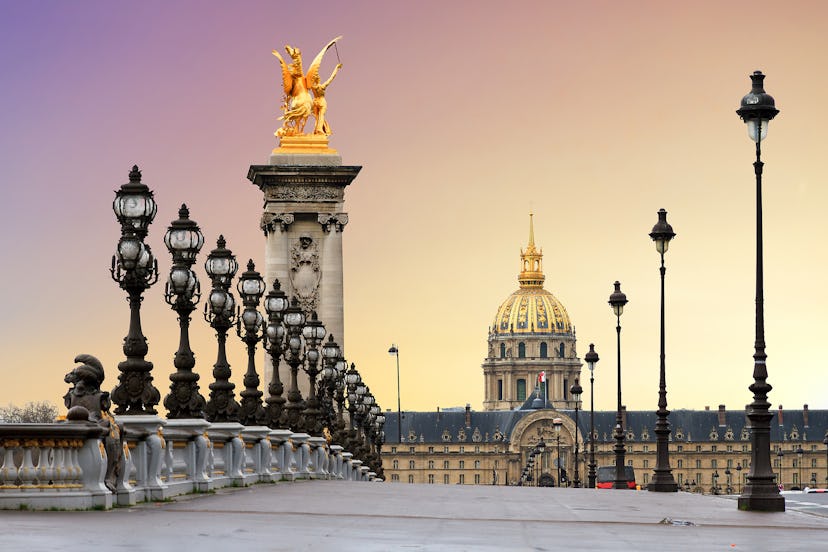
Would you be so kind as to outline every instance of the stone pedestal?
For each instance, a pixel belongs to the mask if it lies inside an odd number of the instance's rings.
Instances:
[[[119,484],[116,497],[118,505],[129,504],[134,504],[133,500],[163,500],[168,497],[168,486],[160,480],[165,450],[165,444],[160,435],[162,428],[167,422],[156,415],[123,415],[116,417],[116,421],[124,427],[127,444],[130,449],[131,469],[129,465],[125,465],[123,485]],[[133,489],[129,484],[128,477],[132,473],[136,482]]]
[[[339,155],[332,153],[292,153],[276,151],[270,156],[269,165],[251,165],[247,178],[262,191],[264,200],[261,227],[266,237],[264,280],[269,291],[272,287],[274,279],[278,279],[284,292],[290,297],[297,296],[306,313],[315,310],[328,331],[344,349],[342,246],[342,232],[349,218],[344,209],[344,191],[360,171],[361,166],[343,166]],[[272,367],[269,357],[265,355],[264,379],[265,385],[272,380]],[[282,361],[280,375],[282,382],[289,382],[289,367]],[[307,397],[309,385],[306,378],[300,378],[300,388],[303,398]]]

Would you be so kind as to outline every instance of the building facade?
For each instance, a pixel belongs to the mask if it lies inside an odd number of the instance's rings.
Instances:
[[[534,464],[532,484],[540,480],[571,486],[577,480],[586,487],[591,433],[593,434],[596,466],[614,466],[614,443],[615,411],[594,412],[594,418],[571,399],[569,388],[580,375],[581,362],[577,355],[575,330],[563,305],[543,286],[542,251],[535,246],[533,222],[530,214],[529,244],[521,253],[520,287],[499,306],[488,336],[488,353],[483,365],[485,392],[482,412],[472,411],[470,407],[432,412],[403,412],[398,435],[397,412],[386,412],[386,442],[382,454],[385,477],[395,483],[516,485],[533,449],[542,438],[547,447]],[[749,421],[744,410],[729,411],[721,404],[717,410],[675,410],[670,413],[670,463],[676,481],[682,490],[709,493],[740,493],[746,482],[751,457]],[[772,464],[778,480],[785,488],[812,486],[828,487],[828,410],[809,411],[806,404],[801,410],[785,411],[779,406],[771,427]],[[656,464],[655,408],[651,411],[622,411],[622,421],[626,436],[626,463],[634,468],[637,485],[647,486]],[[545,385],[537,385],[539,373],[545,373]],[[562,421],[557,433],[554,420]]]
[[[497,310],[488,334],[488,355],[482,365],[484,377],[484,409],[488,411],[517,409],[534,393],[549,401],[556,408],[575,408],[568,389],[580,375],[581,363],[577,355],[575,329],[563,304],[550,292],[544,289],[545,276],[542,267],[542,250],[535,246],[533,220],[530,213],[529,241],[526,249],[520,251],[521,270],[518,276],[519,288],[503,301]],[[537,377],[543,373],[542,383]]]

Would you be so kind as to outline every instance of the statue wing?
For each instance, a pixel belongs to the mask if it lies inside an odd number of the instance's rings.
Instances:
[[[283,81],[284,91],[286,95],[290,95],[293,87],[293,81],[292,76],[284,60],[278,51],[274,49],[272,52],[275,57],[279,60],[282,70]]]
[[[306,84],[307,88],[311,89],[319,85],[320,82],[319,71],[322,59],[327,50],[335,44],[343,36],[338,36],[329,42],[319,53],[314,59],[310,66],[306,75]]]

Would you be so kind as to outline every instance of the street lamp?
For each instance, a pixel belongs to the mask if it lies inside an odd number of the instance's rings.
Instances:
[[[170,375],[171,384],[169,393],[164,399],[164,405],[168,412],[167,417],[171,419],[188,418],[203,418],[206,401],[199,391],[198,381],[201,377],[194,372],[195,358],[189,343],[189,331],[190,317],[200,297],[200,284],[192,266],[204,242],[204,238],[196,222],[189,218],[189,212],[186,205],[182,204],[179,213],[179,218],[170,224],[164,238],[165,245],[173,257],[173,263],[165,291],[165,300],[178,315],[180,330],[179,346],[174,358],[175,372]]]
[[[660,368],[658,408],[656,413],[658,418],[655,427],[655,432],[657,436],[657,450],[656,465],[652,482],[647,487],[648,491],[665,492],[676,492],[678,488],[671,470],[669,459],[669,442],[670,428],[668,417],[671,411],[667,410],[665,363],[665,279],[666,269],[664,261],[664,256],[668,249],[670,241],[675,237],[672,227],[666,220],[667,212],[661,208],[658,212],[658,221],[653,228],[650,237],[654,241],[661,260],[660,272],[661,278],[660,327]]]
[[[240,402],[239,422],[247,426],[262,425],[267,423],[267,414],[264,408],[262,399],[263,393],[259,388],[260,379],[256,371],[255,362],[256,345],[266,336],[262,334],[264,319],[258,309],[261,298],[267,288],[260,274],[256,269],[251,258],[247,265],[247,270],[241,275],[237,284],[237,289],[245,309],[237,318],[236,333],[246,344],[248,355],[248,365],[243,381],[245,388],[240,394],[242,398]]]
[[[287,427],[296,432],[300,432],[301,412],[305,407],[298,385],[298,373],[299,367],[303,360],[301,355],[302,341],[302,328],[305,323],[305,314],[298,304],[298,299],[294,296],[291,301],[289,307],[284,311],[283,320],[286,327],[286,348],[284,356],[290,367],[290,384],[287,396],[287,403],[284,410],[283,420]]]
[[[141,181],[141,173],[136,164],[129,174],[129,182],[116,191],[113,209],[121,226],[121,237],[118,243],[116,253],[112,258],[110,271],[112,279],[118,283],[120,288],[127,292],[130,309],[130,320],[128,333],[124,340],[123,351],[127,358],[119,364],[119,382],[112,391],[111,398],[116,405],[115,414],[156,414],[155,406],[160,401],[160,393],[152,384],[151,371],[154,365],[144,359],[149,349],[141,328],[140,309],[143,292],[153,285],[158,279],[157,263],[144,239],[157,210],[152,191]]]
[[[826,432],[823,442],[826,446],[826,488],[828,488],[828,432]]]
[[[768,393],[773,387],[766,382],[767,376],[764,330],[762,232],[762,198],[761,187],[762,179],[761,142],[766,137],[769,121],[779,114],[773,98],[764,91],[763,85],[764,75],[756,70],[750,77],[752,81],[752,90],[742,98],[740,109],[736,111],[747,125],[749,137],[756,143],[756,160],[753,164],[756,182],[756,311],[754,367],[753,374],[754,382],[749,388],[754,394],[753,402],[749,406],[747,414],[751,429],[751,462],[744,491],[737,502],[739,510],[785,511],[785,501],[774,481],[770,457],[770,422],[772,415],[769,411]]]
[[[281,381],[279,371],[280,360],[285,347],[285,340],[286,332],[282,317],[289,304],[286,295],[281,289],[280,282],[275,278],[272,289],[265,298],[265,309],[268,315],[268,324],[265,331],[267,336],[266,349],[270,356],[272,369],[271,381],[268,386],[267,409],[267,425],[274,430],[280,427],[284,404],[286,400],[283,396],[284,386]]]
[[[802,485],[802,461],[804,452],[800,444],[795,451],[797,455],[797,464],[798,468],[797,479],[797,486],[801,491]]]
[[[394,344],[388,349],[388,353],[396,357],[397,378],[398,396],[398,432],[399,442],[402,443],[403,439],[401,432],[401,423],[400,388],[400,376],[399,355],[399,351],[398,347]]]
[[[575,488],[580,488],[581,486],[579,471],[578,458],[579,447],[578,440],[578,419],[579,405],[583,390],[579,383],[579,379],[575,378],[575,384],[571,386],[570,391],[572,398],[575,403],[575,433],[574,460],[575,464],[574,485]]]
[[[205,408],[206,419],[212,423],[238,422],[239,405],[234,396],[235,385],[229,381],[231,370],[226,355],[226,333],[234,325],[235,309],[235,299],[229,289],[238,267],[235,257],[230,250],[225,247],[226,243],[222,234],[217,241],[217,247],[211,251],[205,263],[205,269],[212,282],[212,289],[207,303],[205,303],[204,318],[216,331],[218,346],[217,359],[213,369],[214,382],[209,385],[211,392]]]
[[[599,361],[599,357],[594,348],[594,344],[589,344],[589,351],[584,358],[587,363],[590,374],[590,454],[588,480],[588,488],[595,488],[596,484],[596,469],[597,465],[595,459],[595,442],[594,419],[594,374],[595,364]]]
[[[713,494],[717,495],[719,494],[718,485],[718,481],[719,475],[717,470],[715,470],[712,477],[713,479]]]
[[[778,484],[784,487],[783,476],[783,463],[784,453],[780,447],[777,453],[778,462],[779,466],[779,477]],[[747,484],[746,487],[747,489]]]
[[[562,418],[554,418],[552,422],[554,430],[556,436],[557,450],[557,456],[556,460],[557,468],[557,476],[558,486],[562,486],[561,469],[560,442],[560,435],[562,424]]]
[[[617,319],[617,407],[615,431],[615,439],[616,443],[614,447],[616,472],[613,489],[628,489],[624,463],[625,459],[625,448],[624,444],[625,438],[622,415],[621,361],[621,343],[620,338],[621,332],[620,317],[627,302],[626,295],[620,290],[620,281],[614,282],[614,291],[609,298],[609,302]]]
[[[741,494],[742,479],[741,472],[743,468],[740,463],[737,463],[736,469],[737,473],[738,487],[737,494]]]
[[[731,493],[732,495],[731,477],[732,471],[728,468],[726,468],[725,472],[727,485],[726,490],[726,494],[730,495]]]
[[[310,318],[302,329],[302,333],[305,343],[305,362],[301,365],[309,379],[309,391],[303,414],[303,420],[304,430],[313,435],[320,435],[322,429],[320,423],[320,404],[317,389],[318,363],[320,356],[319,348],[326,334],[326,330],[321,321],[318,320],[317,313],[313,311]]]

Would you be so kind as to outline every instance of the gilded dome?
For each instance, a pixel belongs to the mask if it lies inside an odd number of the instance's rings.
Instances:
[[[521,250],[521,260],[522,268],[518,278],[520,288],[511,294],[499,307],[492,326],[492,332],[496,334],[511,333],[531,333],[572,334],[572,328],[570,320],[565,308],[552,293],[542,288],[545,277],[542,270],[542,250],[535,247],[532,214],[530,214],[530,226],[529,243],[525,251]]]

